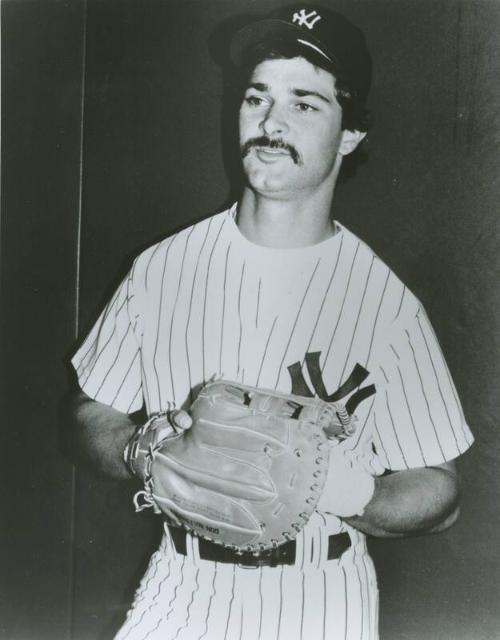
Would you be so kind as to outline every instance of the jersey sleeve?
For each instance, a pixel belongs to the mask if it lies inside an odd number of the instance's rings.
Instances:
[[[379,458],[386,469],[399,470],[436,465],[456,458],[471,446],[473,437],[467,423],[451,376],[433,329],[423,308],[419,306],[408,321],[394,328],[381,351],[379,363],[379,382],[371,418],[374,443]]]
[[[71,360],[76,372],[81,389],[91,398],[108,405],[124,413],[131,413],[140,409],[143,403],[140,358],[140,315],[136,310],[132,271],[120,285],[84,341]]]

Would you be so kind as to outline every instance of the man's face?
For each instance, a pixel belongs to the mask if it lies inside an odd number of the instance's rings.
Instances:
[[[336,99],[334,77],[326,71],[315,67],[302,57],[290,59],[276,59],[264,61],[255,68],[244,96],[239,115],[240,145],[245,173],[251,187],[262,194],[278,197],[306,191],[313,192],[330,181],[332,190],[335,182],[335,170],[339,147],[342,138],[341,125],[342,111]]]

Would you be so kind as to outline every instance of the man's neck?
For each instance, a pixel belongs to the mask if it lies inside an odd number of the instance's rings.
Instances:
[[[330,219],[331,198],[324,198],[312,196],[290,199],[272,199],[258,194],[246,187],[238,206],[237,217],[237,223],[241,232],[247,239],[255,244],[275,248],[298,248],[313,245],[323,241],[335,234],[335,229]]]

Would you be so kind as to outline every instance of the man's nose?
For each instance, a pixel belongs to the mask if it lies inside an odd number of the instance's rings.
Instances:
[[[288,126],[284,107],[280,106],[275,103],[270,105],[263,118],[260,124],[261,129],[266,135],[270,137],[285,133],[288,131]]]

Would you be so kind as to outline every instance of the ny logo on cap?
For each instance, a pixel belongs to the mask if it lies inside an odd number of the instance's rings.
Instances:
[[[297,22],[299,26],[304,26],[311,30],[318,21],[321,20],[321,16],[314,10],[307,14],[305,9],[301,9],[300,12],[295,12],[293,15],[293,23]]]

